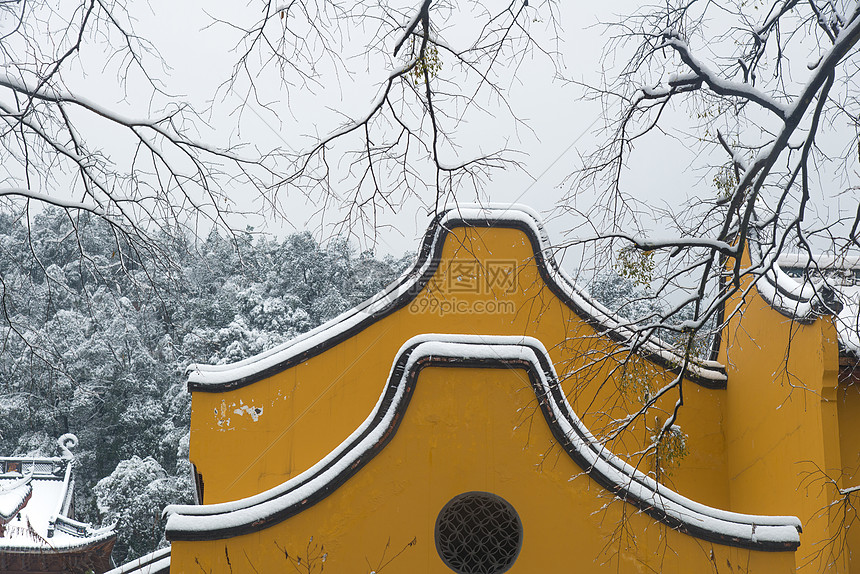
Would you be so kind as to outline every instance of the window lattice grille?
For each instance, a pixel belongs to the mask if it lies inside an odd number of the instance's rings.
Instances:
[[[437,551],[447,566],[459,574],[501,574],[511,567],[519,554],[523,535],[521,522],[517,513],[507,501],[493,494],[482,492],[470,492],[459,495],[447,503],[437,518],[435,532]]]

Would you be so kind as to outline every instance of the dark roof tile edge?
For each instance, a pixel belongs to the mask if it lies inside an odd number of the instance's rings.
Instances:
[[[558,265],[553,255],[545,232],[536,213],[524,206],[503,208],[483,207],[463,207],[442,212],[434,219],[425,235],[415,265],[379,294],[322,325],[271,350],[230,365],[191,365],[188,369],[188,389],[193,392],[224,392],[252,384],[306,361],[356,334],[411,302],[434,274],[445,239],[451,230],[458,227],[498,227],[519,229],[528,236],[540,274],[551,291],[585,321],[617,342],[624,344],[630,341],[633,333],[609,311],[580,290],[575,283]],[[685,378],[704,387],[718,389],[726,388],[725,368],[714,361],[691,361],[686,362]],[[644,356],[666,369],[678,373],[685,362],[668,344],[653,338],[642,346]]]
[[[423,335],[412,339],[403,346],[395,359],[386,387],[372,413],[356,431],[325,458],[305,472],[270,490],[248,498],[226,503],[195,506],[171,506],[164,510],[168,518],[166,533],[169,540],[202,540],[223,539],[265,529],[291,517],[325,498],[368,463],[393,437],[406,411],[420,371],[427,366],[448,366],[482,368],[521,368],[527,370],[546,421],[552,433],[572,459],[593,479],[620,499],[633,504],[643,512],[672,528],[696,537],[721,544],[765,551],[795,550],[799,544],[800,521],[794,517],[744,515],[712,508],[687,499],[639,471],[610,452],[590,434],[573,411],[562,390],[548,354],[540,341],[527,337]]]

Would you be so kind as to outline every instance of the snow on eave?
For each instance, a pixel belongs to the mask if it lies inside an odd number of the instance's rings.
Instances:
[[[207,505],[171,505],[164,510],[167,517],[166,534],[169,540],[209,540],[222,539],[258,531],[283,521],[322,500],[357,472],[385,447],[395,434],[414,390],[420,370],[428,366],[455,366],[471,368],[490,368],[502,366],[527,369],[545,421],[558,442],[585,473],[621,500],[634,504],[641,511],[679,531],[717,543],[760,550],[795,550],[799,544],[800,520],[790,516],[762,516],[739,514],[710,507],[688,499],[661,484],[616,456],[595,439],[573,411],[561,387],[547,351],[539,341],[530,337],[447,335],[419,335],[405,343],[396,356],[386,385],[375,407],[361,426],[324,458],[308,470],[267,491],[236,501]]]
[[[87,537],[75,538],[65,538],[61,540],[55,537],[47,540],[47,544],[31,540],[9,539],[0,538],[0,554],[6,553],[13,554],[55,554],[83,552],[105,544],[113,544],[116,534],[113,531]]]
[[[13,483],[0,489],[0,525],[14,518],[18,513],[28,502],[32,494],[32,489],[31,482],[33,477],[32,473],[18,479]]]
[[[784,316],[801,324],[810,324],[820,317],[827,315],[838,315],[843,307],[835,292],[825,282],[798,281],[785,273],[780,264],[780,254],[765,253],[754,229],[748,237],[749,251],[752,268],[759,274],[754,284],[756,290],[770,307]],[[790,262],[794,259],[786,255],[785,260]]]
[[[319,326],[272,349],[238,362],[226,365],[190,365],[187,370],[189,389],[193,391],[216,392],[237,388],[265,378],[310,358],[361,331],[369,325],[406,305],[419,293],[435,272],[446,236],[450,230],[459,227],[507,227],[520,229],[529,236],[534,252],[534,260],[549,288],[575,312],[599,331],[622,343],[629,343],[636,335],[627,324],[576,286],[575,281],[556,263],[549,241],[536,212],[525,206],[464,206],[444,211],[436,217],[426,233],[415,265],[375,296]],[[724,388],[727,381],[723,366],[713,361],[692,361],[687,368],[687,377],[694,382],[713,388]],[[641,347],[643,355],[672,371],[685,361],[669,344],[654,338]]]
[[[15,540],[14,544],[8,539],[0,539],[0,553],[21,554],[56,554],[72,552],[82,552],[94,547],[109,543],[116,537],[116,532],[104,532],[85,538],[60,539],[56,537],[48,539],[49,546],[38,542],[27,542]]]
[[[107,574],[160,574],[169,572],[171,553],[171,548],[167,547],[143,556],[104,573]]]

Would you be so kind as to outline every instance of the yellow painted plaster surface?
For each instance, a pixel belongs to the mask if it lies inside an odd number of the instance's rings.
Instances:
[[[320,503],[267,530],[226,540],[199,542],[173,542],[171,571],[183,572],[292,572],[297,559],[304,561],[300,572],[321,572],[325,555],[324,572],[450,573],[437,554],[434,542],[434,523],[441,508],[453,497],[467,491],[488,491],[507,499],[519,513],[524,529],[523,547],[511,573],[566,572],[791,572],[794,567],[794,552],[761,553],[711,544],[667,529],[623,502],[612,500],[555,445],[540,412],[536,409],[534,393],[523,370],[428,368],[420,373],[414,395],[397,433],[385,449],[346,483]]]
[[[829,507],[837,495],[836,486],[843,469],[839,435],[841,424],[837,389],[838,353],[836,334],[831,319],[822,317],[811,324],[803,325],[781,315],[752,289],[728,303],[727,311],[737,310],[724,331],[720,360],[726,365],[729,378],[725,426],[731,511],[746,513],[796,515],[804,525],[797,562],[803,572],[848,571],[848,552],[842,552],[844,534]]]
[[[612,419],[621,417],[637,406],[645,380],[654,392],[675,377],[642,358],[619,368],[627,353],[595,330],[558,299],[545,285],[534,262],[532,246],[524,232],[502,228],[456,228],[446,239],[438,271],[413,302],[322,354],[257,383],[227,393],[193,393],[191,458],[205,481],[204,503],[234,500],[266,490],[312,466],[345,439],[369,414],[380,394],[398,349],[411,337],[425,333],[449,333],[534,336],[543,342],[549,351],[573,406],[594,433],[607,434]],[[679,423],[688,437],[689,454],[667,480],[680,492],[703,503],[725,508],[729,504],[723,431],[724,391],[709,390],[685,381],[685,405]],[[640,451],[643,442],[660,420],[638,421],[629,432],[622,433],[610,446],[619,455]],[[678,397],[674,390],[665,396],[662,419]],[[647,471],[649,462],[637,455],[632,461]],[[247,410],[256,408],[262,411],[255,418]]]
[[[860,485],[860,378],[853,373],[853,377],[846,376],[840,383],[836,401],[838,412],[841,453],[843,468],[842,478],[840,488],[848,488]],[[832,508],[834,520],[837,526],[847,529],[845,545],[851,574],[860,573],[860,556],[854,556],[851,552],[860,553],[860,518],[857,511],[860,506],[860,491],[840,497],[840,501]]]

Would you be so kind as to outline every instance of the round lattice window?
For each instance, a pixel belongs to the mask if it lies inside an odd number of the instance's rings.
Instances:
[[[511,568],[517,558],[522,544],[523,532],[519,516],[510,504],[498,496],[484,492],[469,492],[456,496],[444,506],[437,518],[435,528],[435,540],[438,553],[446,565],[458,574],[501,574]]]

